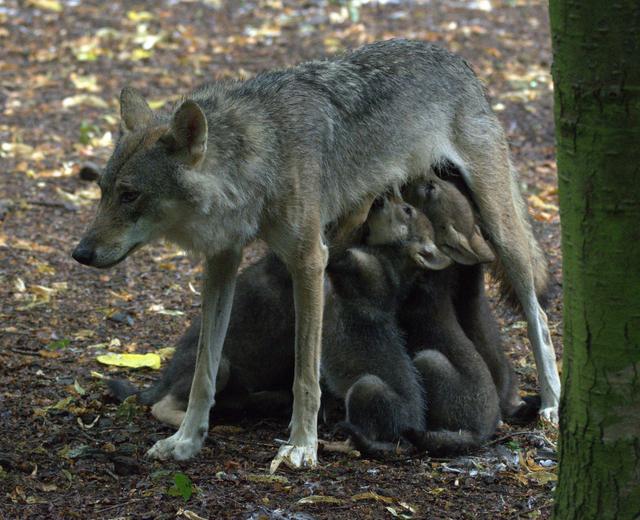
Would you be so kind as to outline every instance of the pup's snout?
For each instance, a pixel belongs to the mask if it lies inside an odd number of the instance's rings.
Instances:
[[[92,265],[96,255],[94,248],[89,246],[82,240],[73,251],[72,256],[76,261],[84,265]]]

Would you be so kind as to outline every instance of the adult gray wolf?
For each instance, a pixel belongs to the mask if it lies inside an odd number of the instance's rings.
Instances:
[[[317,457],[317,413],[320,402],[319,370],[323,301],[323,276],[328,254],[322,237],[325,225],[348,218],[385,189],[419,178],[434,165],[449,161],[461,172],[479,210],[481,222],[522,305],[539,371],[544,416],[557,419],[559,381],[545,316],[535,295],[547,279],[543,257],[531,233],[503,132],[484,95],[482,85],[464,60],[437,46],[416,41],[392,40],[370,45],[331,60],[305,63],[290,69],[262,73],[246,82],[216,82],[190,93],[172,114],[155,114],[138,92],[126,87],[121,94],[122,132],[100,182],[102,196],[95,219],[72,254],[78,262],[97,267],[111,267],[151,240],[163,237],[204,257],[203,315],[198,359],[185,420],[175,434],[156,443],[149,452],[151,457],[186,459],[199,452],[208,429],[208,412],[214,401],[216,375],[228,322],[242,247],[261,236],[286,265],[293,279],[296,325],[294,400],[289,441],[280,449],[270,468],[273,472],[283,462],[292,467],[315,464]]]

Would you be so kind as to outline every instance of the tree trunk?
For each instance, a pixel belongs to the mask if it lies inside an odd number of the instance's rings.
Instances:
[[[640,2],[636,0],[550,0],[550,11],[554,54],[555,112],[564,269],[564,349],[560,431],[560,469],[554,516],[556,520],[595,520],[640,518]]]

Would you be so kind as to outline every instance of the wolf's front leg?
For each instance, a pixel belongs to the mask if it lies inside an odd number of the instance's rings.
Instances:
[[[293,282],[296,324],[295,359],[295,370],[293,388],[294,399],[292,416],[290,425],[291,431],[288,442],[281,446],[277,455],[271,464],[270,470],[273,474],[282,463],[291,468],[310,467],[317,463],[317,418],[320,405],[320,388],[319,381],[323,304],[323,285],[324,271],[328,258],[328,249],[318,237],[316,241],[303,251],[303,256],[289,264]]]
[[[201,449],[208,430],[209,412],[214,402],[216,379],[221,357],[222,349],[230,317],[237,270],[241,257],[241,250],[230,250],[205,260],[205,275],[202,308],[202,320],[195,371],[190,393],[186,415],[177,432],[168,438],[159,441],[146,453],[150,458],[186,460],[198,453]]]

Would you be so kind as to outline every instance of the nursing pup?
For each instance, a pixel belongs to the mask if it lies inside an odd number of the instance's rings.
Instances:
[[[122,132],[100,182],[102,196],[96,217],[72,254],[82,264],[108,268],[151,241],[162,237],[205,258],[201,333],[195,373],[186,416],[176,434],[157,442],[147,454],[156,458],[189,459],[200,450],[208,429],[222,349],[228,325],[241,249],[256,237],[263,237],[292,275],[296,323],[296,338],[291,435],[274,460],[272,470],[283,462],[295,468],[317,463],[317,414],[320,402],[319,372],[323,301],[323,277],[328,255],[322,232],[331,222],[344,221],[347,227],[358,223],[348,216],[362,211],[361,206],[390,187],[419,178],[434,165],[449,161],[461,172],[479,210],[481,221],[525,312],[540,379],[544,416],[556,421],[560,385],[545,317],[535,293],[545,282],[545,263],[527,222],[503,130],[490,107],[481,84],[464,60],[430,43],[394,39],[369,45],[331,60],[310,62],[289,69],[267,72],[243,82],[216,82],[188,94],[172,113],[154,113],[139,93],[127,87],[121,93]]]
[[[270,253],[245,270],[238,276],[237,288],[234,297],[234,312],[231,316],[216,380],[216,398],[220,407],[224,409],[247,409],[277,413],[290,407],[294,354],[295,328],[293,294],[291,278],[284,264],[274,254]],[[136,393],[143,404],[152,405],[152,414],[160,421],[178,428],[185,416],[196,363],[200,318],[196,318],[178,342],[175,353],[157,381],[147,389],[140,391],[127,381],[111,380],[107,382],[113,394],[121,400]]]
[[[470,200],[463,192],[468,193],[460,179],[453,176],[446,180],[430,172],[426,180],[415,183],[405,188],[403,195],[431,219],[435,231],[434,242],[457,262],[450,270],[450,289],[456,317],[466,336],[470,339],[489,368],[499,396],[502,419],[514,422],[526,422],[532,420],[540,405],[538,396],[527,398],[525,402],[518,396],[518,383],[514,370],[503,349],[498,325],[485,292],[483,263],[491,262],[494,254],[488,247],[478,226],[478,220]],[[414,330],[427,313],[411,300],[420,301],[421,286],[419,284],[404,310],[401,320],[410,337],[417,339],[409,341],[409,346],[415,350],[420,348],[419,331]]]

